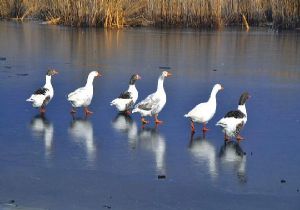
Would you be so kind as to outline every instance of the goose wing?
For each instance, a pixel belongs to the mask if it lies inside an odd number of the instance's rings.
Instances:
[[[155,110],[157,107],[159,103],[160,99],[158,96],[157,98],[155,93],[154,93],[152,94],[151,94],[146,98],[135,106],[135,108],[138,108],[146,111]]]
[[[75,101],[79,103],[83,103],[88,100],[90,96],[89,96],[88,92],[85,87],[80,87],[82,88],[79,88],[72,92],[68,95],[68,100],[71,101]]]
[[[246,117],[244,116],[246,115],[239,110],[234,110],[236,111],[230,111],[223,117],[226,118],[234,118],[238,119]]]
[[[33,103],[37,106],[40,106],[44,104],[44,105],[47,104],[50,99],[49,89],[44,87],[42,87],[38,89],[25,101],[28,101]]]
[[[121,93],[118,98],[125,99],[131,99],[132,97],[130,92],[126,91],[122,93]]]

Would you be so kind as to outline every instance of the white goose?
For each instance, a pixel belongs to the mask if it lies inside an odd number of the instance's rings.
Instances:
[[[111,106],[115,106],[118,110],[119,112],[123,112],[129,114],[130,114],[130,111],[138,98],[138,92],[135,86],[135,82],[142,78],[137,74],[133,74],[129,82],[129,85],[128,90],[120,94],[118,98],[114,99],[110,104]]]
[[[49,69],[47,72],[46,76],[46,80],[45,85],[34,92],[31,96],[31,97],[26,100],[26,101],[31,102],[33,107],[38,108],[40,108],[40,113],[42,114],[46,112],[45,106],[50,102],[53,97],[54,93],[53,87],[51,83],[51,77],[56,74],[58,74],[58,72],[54,69]]]
[[[84,107],[85,114],[88,115],[94,113],[89,110],[88,111],[88,106],[89,106],[92,100],[93,96],[93,81],[95,77],[100,77],[101,75],[100,73],[96,71],[93,71],[89,73],[86,84],[85,86],[77,89],[69,94],[68,93],[67,100],[71,102],[72,108],[71,112],[72,114],[76,113],[76,108],[79,107]]]
[[[247,121],[246,102],[250,97],[249,93],[248,92],[244,92],[240,97],[238,107],[238,109],[234,111],[229,111],[223,118],[218,121],[216,125],[222,127],[225,135],[225,137],[224,137],[226,141],[230,139],[230,137],[234,137],[239,141],[245,139],[239,134],[241,130],[245,125]]]
[[[210,97],[208,101],[204,103],[201,103],[194,107],[189,113],[183,116],[191,119],[191,130],[193,134],[195,132],[195,128],[194,123],[203,123],[203,128],[202,130],[204,134],[205,132],[209,130],[206,128],[206,124],[214,115],[216,111],[217,102],[216,101],[216,96],[218,92],[219,91],[225,89],[219,84],[215,84],[211,92],[211,93]]]
[[[162,121],[158,120],[158,113],[162,110],[165,105],[166,101],[166,95],[163,84],[165,78],[171,76],[172,74],[164,70],[158,79],[157,89],[156,92],[151,94],[147,96],[147,98],[138,103],[133,110],[132,113],[138,112],[140,113],[142,118],[141,117],[142,124],[146,124],[150,122],[146,121],[144,117],[149,116],[153,116],[154,114],[155,119],[155,123],[158,124],[162,123]]]

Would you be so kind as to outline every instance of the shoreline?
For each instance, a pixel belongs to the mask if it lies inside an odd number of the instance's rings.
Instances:
[[[248,31],[254,28],[255,29],[259,28],[264,29],[269,29],[275,31],[293,31],[297,32],[300,31],[300,27],[298,28],[286,28],[282,29],[278,28],[274,28],[272,23],[267,23],[259,25],[250,26],[249,28],[245,27],[245,25],[241,24],[232,25],[228,25],[216,28],[216,27],[195,27],[173,26],[160,26],[156,25],[140,26],[125,26],[121,28],[112,27],[94,26],[78,26],[62,24],[57,21],[45,21],[40,19],[32,18],[24,18],[23,20],[16,18],[0,18],[0,22],[4,22],[25,23],[30,23],[28,22],[44,25],[54,25],[73,28],[78,28],[85,29],[89,28],[102,29],[116,30],[131,29],[156,29],[169,30],[167,29],[174,30],[182,30],[209,31],[222,31],[230,29],[236,29],[241,30]]]

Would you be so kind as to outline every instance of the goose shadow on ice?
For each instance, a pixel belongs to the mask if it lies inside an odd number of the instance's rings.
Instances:
[[[220,149],[219,156],[221,161],[221,165],[226,169],[233,169],[236,174],[238,179],[240,183],[245,183],[247,182],[246,169],[246,157],[245,153],[239,143],[235,141],[224,141],[224,143]]]
[[[155,158],[155,162],[156,170],[159,175],[166,175],[166,163],[165,159],[166,147],[165,137],[161,135],[157,129],[158,128],[148,128],[148,127],[139,131],[139,136],[138,134],[139,140],[139,145],[143,150],[151,152],[154,156]]]
[[[218,176],[217,160],[217,156],[216,147],[209,141],[202,136],[196,137],[195,138],[194,133],[191,133],[189,144],[189,150],[191,155],[196,161],[200,163],[204,163],[207,167],[208,172],[212,180],[215,180]]]
[[[52,123],[47,119],[43,113],[33,117],[30,123],[30,127],[33,135],[34,136],[38,138],[43,138],[44,142],[45,150],[45,155],[48,159],[52,153],[53,145],[53,138],[54,128]]]
[[[69,128],[69,133],[72,138],[73,141],[79,145],[84,147],[86,154],[88,162],[93,165],[96,158],[97,149],[94,140],[93,127],[92,123],[88,120],[84,118],[73,118]]]
[[[112,127],[117,131],[121,133],[127,134],[128,138],[128,142],[131,147],[135,147],[137,143],[138,139],[138,127],[136,122],[128,115],[123,113],[119,113],[112,122]]]

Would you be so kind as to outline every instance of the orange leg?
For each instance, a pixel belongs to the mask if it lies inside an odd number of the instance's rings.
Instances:
[[[192,134],[195,133],[195,128],[194,123],[191,119],[191,130]]]
[[[245,140],[243,139],[245,138],[240,135],[239,134],[236,138],[237,141]]]
[[[159,120],[158,120],[157,116],[158,118],[158,114],[157,114],[153,117],[155,117],[155,122],[156,124],[160,124],[164,122]]]
[[[47,111],[46,110],[45,107],[41,106],[40,109],[40,113],[43,114]]]
[[[142,117],[141,120],[142,124],[144,125],[149,123],[150,122],[144,119],[146,118]]]
[[[202,129],[203,133],[205,133],[209,130],[206,126],[206,123],[203,123],[203,128]]]
[[[89,115],[93,114],[93,112],[87,109],[89,108],[85,107],[84,106],[84,111],[86,116]]]

